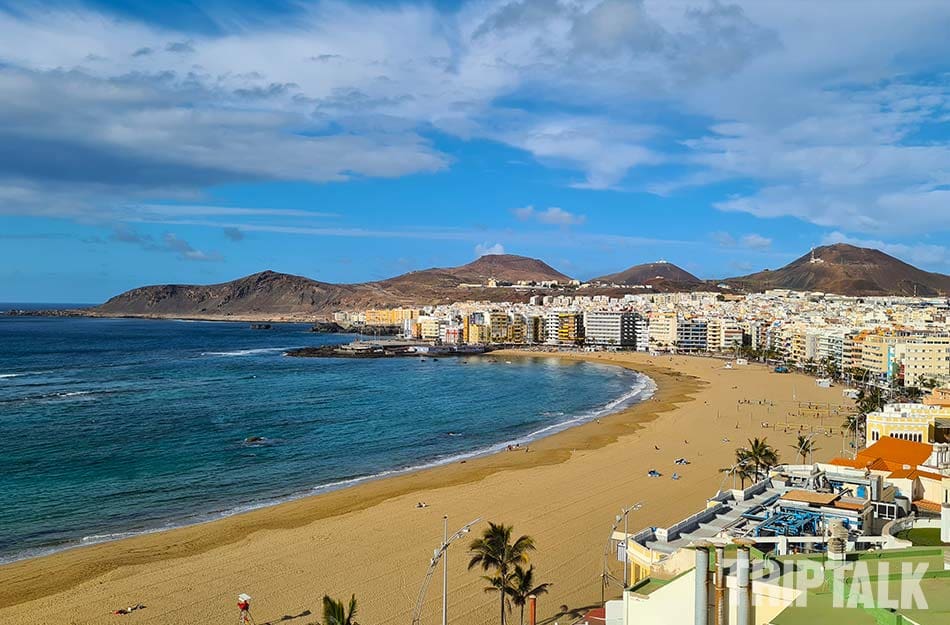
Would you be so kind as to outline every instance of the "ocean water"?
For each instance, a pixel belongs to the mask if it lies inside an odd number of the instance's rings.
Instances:
[[[0,317],[0,562],[75,546],[193,523],[406,470],[450,462],[504,448],[510,442],[524,442],[614,410],[653,392],[650,379],[619,368],[540,357],[507,361],[497,357],[364,360],[291,358],[282,355],[287,348],[347,341],[352,337],[309,333],[305,325],[279,324],[272,330],[251,330],[248,324],[116,319]]]

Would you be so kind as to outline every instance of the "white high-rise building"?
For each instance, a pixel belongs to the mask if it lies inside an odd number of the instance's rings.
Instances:
[[[636,348],[636,321],[639,316],[632,312],[610,311],[591,311],[584,314],[584,320],[586,343],[593,345],[623,348]]]

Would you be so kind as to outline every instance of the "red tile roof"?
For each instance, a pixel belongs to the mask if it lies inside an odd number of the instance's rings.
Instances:
[[[923,499],[913,501],[913,505],[917,506],[918,509],[927,511],[937,513],[941,512],[941,504]]]
[[[903,440],[891,437],[884,437],[875,443],[857,454],[857,458],[867,461],[873,461],[877,459],[882,459],[887,462],[902,465],[906,464],[915,467],[928,459],[932,452],[932,445]]]
[[[862,469],[866,468],[867,462],[862,461],[854,459],[842,458],[835,458],[830,461],[830,464],[838,466],[844,466],[858,469]]]
[[[892,472],[888,478],[895,479],[915,479],[918,475],[918,471],[912,468],[906,469],[902,468]]]

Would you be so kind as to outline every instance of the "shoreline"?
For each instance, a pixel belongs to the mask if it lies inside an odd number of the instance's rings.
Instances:
[[[366,483],[193,526],[61,552],[0,567],[0,622],[110,623],[109,610],[138,602],[148,605],[147,618],[177,625],[204,623],[231,618],[234,592],[245,591],[258,598],[258,620],[319,610],[319,595],[346,596],[355,591],[366,622],[399,623],[411,611],[433,544],[438,545],[443,513],[455,526],[478,516],[515,525],[516,532],[534,535],[540,546],[535,561],[544,580],[555,583],[551,595],[538,604],[541,618],[554,616],[560,603],[576,608],[598,601],[604,538],[617,508],[640,499],[646,503],[634,526],[668,524],[700,509],[722,481],[718,470],[732,455],[735,443],[719,443],[723,433],[739,442],[747,436],[762,436],[759,417],[739,411],[739,399],[769,397],[788,404],[796,385],[799,401],[832,401],[841,391],[816,388],[799,375],[775,376],[759,365],[724,372],[721,361],[691,357],[651,357],[640,352],[544,354],[549,356],[623,366],[651,377],[658,387],[652,398],[609,415],[532,442],[529,453],[502,453]],[[491,623],[495,603],[482,592],[480,578],[465,571],[461,545],[449,563],[454,586],[450,598],[452,623]],[[681,469],[683,479],[675,483],[646,478],[646,468],[665,465],[678,455],[688,455],[693,463]],[[787,458],[795,435],[779,428],[764,433]],[[439,601],[430,592],[424,614],[436,615]],[[833,455],[837,439],[829,436],[819,455]],[[538,354],[513,351],[494,355],[529,356]],[[417,501],[428,502],[428,509],[414,509]]]
[[[230,509],[193,515],[194,520],[185,519],[166,526],[84,537],[77,543],[42,548],[36,553],[8,559],[0,558],[0,575],[3,567],[49,557],[75,550],[113,543],[215,523],[237,516],[264,510],[378,481],[392,479],[459,463],[463,464],[505,452],[507,447],[518,445],[533,445],[548,438],[598,419],[607,418],[652,398],[658,389],[652,378],[632,368],[621,367],[630,373],[633,384],[622,394],[608,402],[574,415],[566,415],[566,419],[545,425],[536,430],[474,449],[418,462],[409,466],[385,469],[375,473],[312,486],[298,492],[278,497],[267,498]],[[508,357],[531,358],[558,358],[556,354],[519,352],[503,354]],[[465,354],[466,357],[483,357],[497,355],[500,351],[480,354]],[[0,591],[0,608],[3,608],[2,591]],[[602,363],[591,364],[610,367]]]
[[[528,468],[563,462],[575,448],[597,449],[612,442],[638,424],[627,423],[627,418],[642,418],[637,409],[663,393],[664,384],[656,379],[669,376],[659,370],[652,373],[624,367],[649,378],[657,386],[650,398],[599,418],[601,422],[588,421],[538,439],[530,447],[530,453],[508,453],[502,450],[451,464],[445,464],[363,482],[337,490],[309,495],[212,520],[94,544],[77,546],[0,565],[0,610],[69,589],[93,576],[102,575],[122,566],[156,561],[199,553],[236,542],[255,531],[296,527],[316,520],[365,508],[399,495],[414,492],[435,482],[442,486],[452,486],[477,481],[499,471]],[[542,353],[501,350],[492,353],[496,356],[572,358],[566,353]],[[55,580],[29,572],[31,568],[45,569],[48,565],[59,572]],[[577,435],[591,425],[608,425],[600,431]],[[335,507],[334,513],[322,508]]]

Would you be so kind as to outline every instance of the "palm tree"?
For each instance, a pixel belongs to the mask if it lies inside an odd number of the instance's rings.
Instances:
[[[856,434],[860,434],[864,429],[866,421],[866,415],[860,414],[851,414],[846,417],[843,426],[847,429],[849,433]]]
[[[743,462],[747,465],[751,465],[754,469],[754,475],[756,480],[764,469],[766,471],[778,463],[778,452],[772,446],[767,443],[767,439],[754,438],[748,440],[748,447],[737,449],[736,453],[737,461]]]
[[[802,463],[805,464],[809,455],[818,450],[818,448],[810,437],[799,434],[797,442],[793,447],[802,458]]]
[[[508,591],[514,604],[520,607],[520,624],[524,625],[524,607],[530,595],[536,596],[547,593],[551,583],[540,583],[535,586],[534,573],[534,566],[532,565],[525,569],[519,565],[515,565],[515,567],[510,585]]]
[[[732,467],[728,467],[720,469],[720,473],[725,473],[740,478],[741,489],[744,489],[746,480],[754,482],[755,478],[754,470],[744,458],[740,459],[740,453],[745,450],[740,448],[737,452],[737,463]]]
[[[869,389],[860,389],[856,403],[857,408],[863,415],[880,410],[883,406],[884,402],[883,394],[880,388],[876,387],[872,387]]]
[[[512,526],[489,522],[489,527],[485,529],[481,537],[474,540],[468,548],[472,556],[468,565],[469,570],[478,567],[485,571],[493,571],[495,576],[483,576],[490,584],[486,592],[498,591],[500,595],[500,624],[506,625],[505,612],[508,590],[511,585],[516,566],[527,563],[529,552],[535,550],[534,538],[522,535],[512,543]]]
[[[338,601],[333,599],[327,595],[323,596],[323,625],[358,625],[355,619],[357,608],[357,603],[354,595],[351,596],[348,606],[345,608],[343,601]]]

